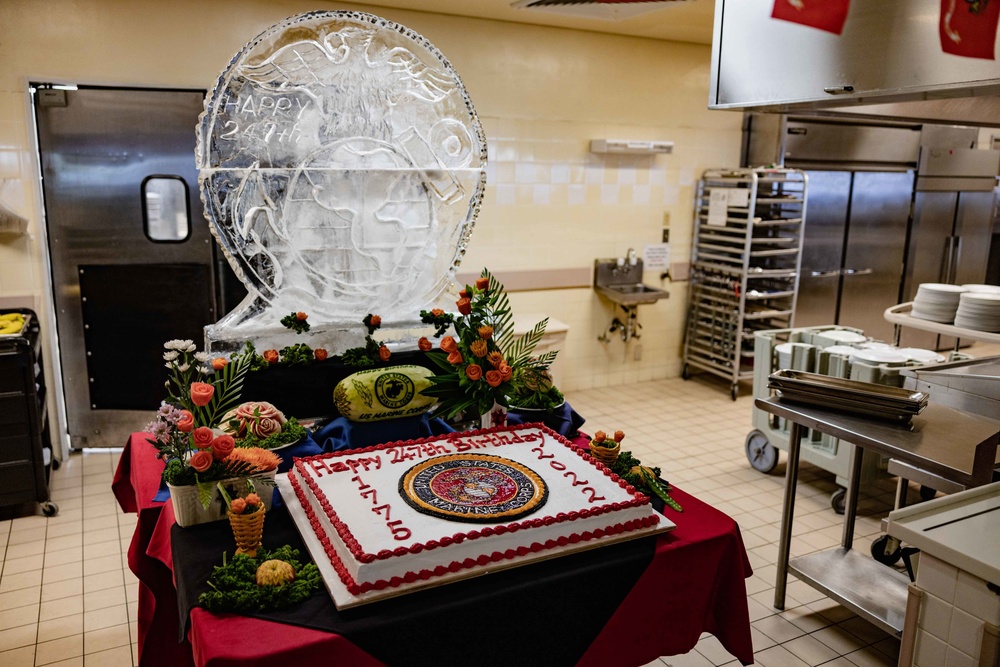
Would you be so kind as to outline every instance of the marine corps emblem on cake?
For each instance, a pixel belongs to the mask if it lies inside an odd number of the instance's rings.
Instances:
[[[479,523],[488,522],[496,523],[515,519],[534,512],[545,504],[548,492],[546,484],[534,471],[514,461],[497,456],[482,454],[459,454],[431,458],[412,467],[400,478],[399,491],[404,500],[419,512],[448,520]]]

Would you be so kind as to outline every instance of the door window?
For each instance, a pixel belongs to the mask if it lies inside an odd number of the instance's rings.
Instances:
[[[190,215],[187,183],[179,176],[171,175],[153,175],[144,179],[141,185],[144,233],[151,242],[185,242],[190,236]]]

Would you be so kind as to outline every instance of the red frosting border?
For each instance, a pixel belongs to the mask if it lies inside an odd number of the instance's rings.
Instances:
[[[607,527],[547,540],[543,543],[534,542],[529,546],[520,546],[515,549],[508,549],[503,552],[495,551],[491,554],[483,554],[474,559],[470,557],[460,561],[452,561],[447,566],[439,565],[432,569],[422,569],[418,572],[408,571],[401,577],[395,576],[388,580],[358,583],[350,574],[326,534],[295,476],[289,474],[288,479],[300,502],[314,532],[324,549],[331,564],[351,595],[359,595],[370,591],[397,587],[405,583],[428,580],[433,577],[456,572],[479,565],[484,566],[492,562],[498,562],[554,548],[628,532],[655,525],[660,521],[655,513],[641,519],[634,519]]]
[[[359,562],[366,563],[433,549],[451,544],[509,532],[587,518],[615,511],[649,504],[649,497],[639,492],[602,463],[589,456],[553,430],[541,423],[529,423],[517,425],[507,425],[461,433],[461,438],[501,432],[540,430],[591,464],[632,496],[632,500],[607,504],[578,511],[528,519],[518,522],[460,532],[452,536],[426,542],[418,542],[406,547],[401,546],[393,550],[384,549],[374,554],[365,552],[346,524],[339,518],[325,495],[304,465],[308,461],[350,456],[387,449],[391,447],[410,446],[449,439],[450,434],[412,440],[390,442],[364,448],[354,449],[294,459],[294,466],[310,489],[345,546]]]

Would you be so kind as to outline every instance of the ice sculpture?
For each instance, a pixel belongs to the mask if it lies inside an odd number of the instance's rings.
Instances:
[[[213,234],[251,294],[232,312],[206,330],[206,344],[215,351],[231,348],[248,339],[269,348],[299,341],[338,352],[363,340],[361,320],[367,312],[379,312],[391,330],[416,325],[419,309],[435,307],[452,281],[469,239],[485,185],[486,143],[477,115],[459,77],[444,56],[423,37],[402,26],[366,13],[336,11],[301,14],[276,24],[248,43],[224,70],[208,99],[198,127],[197,159],[202,197]],[[277,324],[290,311],[307,311],[314,329],[305,337],[297,337]]]

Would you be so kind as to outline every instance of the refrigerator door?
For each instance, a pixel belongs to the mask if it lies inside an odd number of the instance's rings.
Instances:
[[[955,241],[953,234],[957,192],[919,192],[915,194],[913,218],[902,301],[913,301],[920,283],[950,282],[945,269],[954,257],[953,249]],[[914,347],[926,349],[940,349],[948,343],[940,341],[937,334],[904,327],[901,331],[900,344],[906,347]]]
[[[846,249],[843,265],[840,306],[837,324],[863,329],[868,336],[891,341],[894,327],[884,320],[883,313],[885,309],[899,302],[899,291],[904,262],[904,252],[914,181],[914,172],[855,172],[854,177]]]
[[[958,238],[957,254],[954,263],[954,284],[980,284],[986,281],[990,247],[994,223],[994,192],[960,192],[958,198],[958,212],[955,229],[955,234]]]
[[[795,320],[796,326],[814,326],[835,324],[837,320],[837,306],[852,173],[845,171],[808,171],[808,218],[804,230],[804,236]]]

